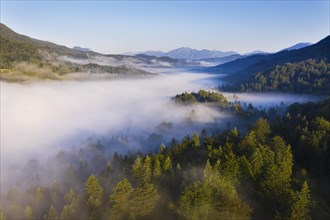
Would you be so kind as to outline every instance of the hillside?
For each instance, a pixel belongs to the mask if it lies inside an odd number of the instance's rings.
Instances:
[[[121,62],[122,59],[128,57],[121,57],[119,58],[113,55],[105,56],[92,51],[72,49],[59,45],[50,42],[34,39],[24,35],[18,34],[3,24],[0,24],[0,40],[1,46],[0,61],[0,80],[13,81],[21,81],[47,79],[57,80],[76,79],[83,79],[81,80],[91,79],[98,74],[108,74],[105,78],[108,79],[110,74],[137,75],[149,75],[152,73],[130,66],[126,66],[125,62]],[[115,61],[115,65],[105,62],[101,64],[93,63],[95,57],[112,57]],[[79,62],[67,61],[70,59],[63,59],[63,57],[68,57],[71,59],[81,59],[86,64],[81,64]],[[76,73],[73,78],[67,73]],[[86,73],[88,73],[88,77],[86,77]],[[85,74],[78,74],[83,72]],[[100,75],[97,76],[99,79]]]
[[[1,53],[1,68],[7,68],[12,66],[14,62],[25,61],[30,61],[39,62],[43,59],[40,53],[40,49],[46,51],[49,53],[55,53],[59,55],[66,55],[78,57],[83,58],[87,58],[87,53],[68,48],[64,46],[58,45],[50,42],[34,39],[27,36],[16,33],[5,25],[0,22],[0,31]]]
[[[255,55],[240,59],[227,63],[213,67],[207,69],[207,71],[214,73],[221,74],[228,74],[227,79],[233,81],[238,82],[242,82],[250,76],[258,72],[262,72],[269,71],[277,65],[282,65],[286,63],[294,63],[304,61],[309,59],[322,60],[327,63],[330,59],[330,36],[327,37],[315,44],[297,50],[283,51],[273,54]]]

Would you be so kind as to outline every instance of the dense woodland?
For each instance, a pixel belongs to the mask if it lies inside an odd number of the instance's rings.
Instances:
[[[240,91],[248,92],[271,91],[281,92],[298,93],[328,94],[329,94],[330,90],[330,63],[327,63],[322,60],[320,61],[316,61],[311,59],[309,60],[296,63],[288,63],[281,66],[277,66],[271,70],[262,73],[258,73],[249,78],[246,83],[240,84]]]
[[[252,76],[258,73],[268,71],[272,69],[277,66],[283,66],[289,63],[298,63],[312,59],[312,60],[319,61],[324,60],[324,62],[329,63],[330,59],[330,36],[327,37],[318,42],[314,44],[300,49],[287,51],[282,51],[272,54],[258,54],[239,59],[220,65],[213,67],[208,68],[208,72],[209,71],[213,73],[226,74],[226,78],[229,82],[233,82],[242,83],[247,79]]]
[[[175,103],[183,105],[193,105],[198,103],[202,103],[217,107],[219,111],[233,113],[237,115],[248,115],[252,112],[250,111],[254,111],[258,110],[254,108],[250,104],[249,108],[245,108],[238,102],[230,102],[223,94],[216,92],[203,90],[199,90],[197,93],[193,92],[190,93],[186,92],[179,94],[172,98],[173,99]]]
[[[170,142],[159,146],[157,152],[143,153],[136,152],[123,155],[109,153],[107,148],[99,143],[91,143],[75,151],[69,152],[62,151],[48,161],[49,167],[56,167],[60,173],[60,179],[52,179],[52,183],[46,184],[38,177],[42,165],[35,161],[31,161],[25,166],[26,172],[34,170],[34,174],[27,177],[2,194],[1,220],[10,219],[311,219],[328,219],[330,215],[330,189],[329,185],[330,157],[329,151],[330,141],[330,98],[318,103],[296,104],[290,106],[284,116],[260,118],[244,133],[235,127],[220,133],[208,133],[207,129],[185,136],[180,142],[174,139]],[[54,170],[46,170],[50,179]]]

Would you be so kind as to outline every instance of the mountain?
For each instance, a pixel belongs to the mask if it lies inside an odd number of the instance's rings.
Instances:
[[[237,52],[229,51],[226,52],[214,50],[205,50],[207,49],[201,50],[194,49],[187,47],[182,47],[170,51],[168,52],[156,51],[152,51],[152,50],[135,53],[124,53],[127,55],[131,55],[144,54],[150,56],[162,57],[164,56],[169,57],[175,59],[181,59],[196,60],[214,58],[219,58],[234,55],[239,55]]]
[[[105,76],[106,80],[112,77],[112,74],[119,74],[127,76],[148,75],[152,73],[130,66],[126,65],[126,63],[122,62],[125,57],[119,57],[115,55],[104,55],[88,50],[85,48],[76,47],[73,49],[46,41],[34,39],[27,36],[16,33],[5,25],[0,22],[0,43],[1,47],[0,60],[0,80],[13,81],[21,81],[47,79],[63,80],[66,79],[76,79],[81,80],[85,79],[92,80],[96,77]],[[74,78],[71,77],[69,73],[75,73]],[[105,60],[104,62],[98,63],[98,60]],[[107,57],[112,58],[107,60]]]
[[[65,55],[83,58],[87,58],[87,52],[79,51],[72,49],[46,41],[39,40],[31,38],[27,36],[16,33],[5,25],[0,22],[0,35],[1,49],[1,53],[0,57],[2,62],[0,68],[8,68],[12,66],[12,64],[16,62],[27,61],[41,62],[43,55],[39,52],[55,53],[59,55]],[[94,52],[91,53],[95,54]]]
[[[302,42],[304,43],[299,43],[287,48],[285,48],[279,51],[286,51],[286,50],[288,51],[300,49],[311,45],[313,44],[308,42]]]
[[[259,50],[256,50],[248,53],[243,54],[246,56],[249,56],[257,54],[270,54],[267,52]]]
[[[73,47],[74,50],[84,52],[90,52],[93,51],[88,48],[84,48],[77,46]]]
[[[242,58],[246,57],[247,56],[243,56],[238,54],[236,54],[232,55],[223,57],[210,58],[206,58],[197,60],[194,61],[197,62],[207,62],[205,63],[209,65],[207,66],[211,66],[223,64],[229,62]]]
[[[238,81],[243,81],[253,74],[258,72],[262,72],[267,71],[273,68],[277,65],[282,65],[286,63],[292,63],[304,61],[310,59],[314,59],[319,60],[323,59],[326,63],[330,61],[330,36],[328,36],[317,43],[300,49],[294,50],[287,50],[272,54],[259,54],[240,59],[220,65],[213,67],[208,68],[207,71],[215,73],[228,74],[227,79]]]
[[[168,52],[166,55],[172,58],[177,59],[188,59],[195,60],[200,59],[215,58],[219,58],[228,56],[233,55],[237,55],[238,53],[231,51],[226,52],[213,50],[209,50],[203,49],[205,50],[200,50],[192,49],[188,47],[182,47]]]

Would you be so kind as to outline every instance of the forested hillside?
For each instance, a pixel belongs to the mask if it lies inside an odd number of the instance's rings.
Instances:
[[[0,42],[1,46],[0,61],[0,80],[4,80],[12,82],[19,82],[33,80],[60,80],[85,79],[86,77],[82,74],[77,74],[73,77],[69,76],[68,73],[82,73],[82,72],[90,74],[88,79],[93,79],[94,75],[99,73],[111,76],[110,74],[119,74],[125,76],[153,75],[152,73],[123,63],[120,66],[120,58],[118,58],[118,64],[116,65],[104,63],[103,65],[94,63],[88,63],[83,65],[78,62],[71,62],[60,58],[69,57],[72,59],[80,59],[86,62],[90,58],[94,56],[103,56],[103,55],[90,51],[81,51],[72,49],[46,41],[37,40],[15,32],[3,24],[0,23]],[[115,59],[116,59],[116,56],[111,56]]]
[[[330,215],[329,202],[330,189],[329,172],[330,117],[329,113],[330,99],[318,103],[296,104],[290,106],[284,117],[269,117],[261,118],[253,124],[248,132],[242,134],[237,127],[220,133],[209,133],[205,130],[188,135],[180,141],[174,139],[169,143],[161,145],[157,152],[145,154],[139,153],[129,153],[125,155],[112,154],[100,143],[89,144],[72,152],[60,152],[48,161],[48,167],[60,167],[57,171],[49,169],[49,178],[55,172],[61,172],[61,179],[52,179],[52,184],[46,185],[41,182],[37,174],[41,170],[38,161],[30,161],[25,168],[27,173],[34,169],[34,175],[30,175],[2,194],[3,198],[1,214],[1,219],[150,219],[317,219],[328,219]]]
[[[269,71],[274,68],[278,65],[284,65],[287,63],[296,63],[313,59],[317,62],[322,60],[328,64],[330,61],[330,36],[328,36],[315,44],[297,50],[283,51],[274,54],[262,55],[255,55],[240,59],[227,63],[220,65],[214,67],[208,68],[207,72],[208,71],[219,74],[226,74],[228,80],[238,82],[244,82],[248,78],[253,75],[259,72],[265,72]]]
[[[323,60],[318,61],[311,59],[307,60],[296,63],[287,63],[283,65],[278,65],[268,71],[263,72],[259,72],[255,74],[250,77],[244,82],[240,84],[236,84],[229,86],[223,86],[221,89],[232,91],[251,92],[260,92],[264,91],[273,92],[285,92],[289,93],[312,94],[319,94],[328,95],[330,92],[330,63]]]

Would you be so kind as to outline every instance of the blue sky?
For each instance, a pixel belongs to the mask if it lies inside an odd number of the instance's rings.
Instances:
[[[184,46],[200,49],[214,49],[226,51],[232,50],[243,53],[258,50],[273,52],[300,42],[316,42],[329,35],[330,5],[329,1],[27,1],[15,1],[1,0],[1,21],[15,31],[39,39],[46,40],[70,47],[77,46],[87,47],[99,52],[108,53],[118,53],[132,51],[157,50],[167,51]]]

